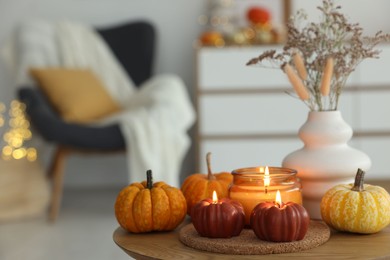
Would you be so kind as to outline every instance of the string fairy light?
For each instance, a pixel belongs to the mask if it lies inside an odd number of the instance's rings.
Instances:
[[[32,147],[25,147],[25,142],[32,138],[32,133],[30,130],[30,124],[25,114],[25,104],[17,100],[13,100],[10,104],[9,113],[9,118],[8,122],[9,128],[3,135],[3,140],[5,143],[1,151],[2,157],[4,160],[19,159],[25,158],[29,161],[35,161],[37,158],[37,150]],[[4,104],[0,102],[0,126],[4,125],[5,120],[3,114],[6,109]]]
[[[1,127],[3,126],[5,121],[4,118],[3,113],[5,112],[6,108],[4,104],[5,103],[0,102],[0,127]]]

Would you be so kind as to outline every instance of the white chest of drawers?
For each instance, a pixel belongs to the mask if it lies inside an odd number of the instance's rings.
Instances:
[[[261,165],[280,166],[285,155],[303,146],[297,135],[299,128],[305,121],[309,110],[301,101],[287,94],[291,87],[284,73],[279,69],[246,66],[246,62],[266,50],[279,48],[279,46],[252,47],[198,48],[196,55],[197,60],[196,71],[197,86],[196,101],[198,114],[197,135],[197,153],[198,171],[206,172],[205,156],[207,152],[212,152],[212,167],[215,172],[224,171],[230,171],[237,168]],[[354,136],[350,143],[354,147],[362,150],[371,157],[373,164],[371,169],[367,174],[367,178],[390,178],[390,170],[388,165],[390,161],[390,46],[379,46],[382,51],[380,59],[373,59],[365,60],[349,78],[348,85],[342,94],[339,106],[344,118],[354,128]]]

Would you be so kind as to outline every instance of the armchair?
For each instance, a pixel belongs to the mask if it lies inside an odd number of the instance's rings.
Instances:
[[[26,112],[34,129],[46,140],[57,146],[48,171],[48,176],[52,183],[52,190],[49,214],[49,220],[55,221],[59,212],[63,190],[63,185],[64,169],[66,158],[70,153],[82,151],[83,152],[125,151],[126,147],[124,138],[119,126],[117,123],[103,126],[93,126],[67,122],[63,120],[53,108],[39,88],[30,86],[21,86],[18,91],[18,96],[21,101],[26,104]],[[104,28],[95,29],[101,36],[110,48],[117,59],[131,78],[137,87],[152,76],[156,37],[153,25],[148,22],[142,21],[135,21]]]

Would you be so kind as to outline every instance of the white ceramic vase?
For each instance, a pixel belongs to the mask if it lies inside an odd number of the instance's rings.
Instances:
[[[307,120],[299,130],[299,138],[304,142],[304,147],[289,154],[285,157],[282,163],[283,167],[291,168],[298,171],[297,175],[301,180],[302,186],[303,204],[312,219],[321,219],[320,207],[321,199],[327,190],[338,184],[353,183],[356,172],[360,168],[366,172],[371,166],[371,160],[366,154],[349,146],[348,142],[351,138],[353,134],[352,128],[343,120],[340,111],[316,111],[309,112]]]

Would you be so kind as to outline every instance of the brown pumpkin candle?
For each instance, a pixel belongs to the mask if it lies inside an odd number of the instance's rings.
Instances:
[[[219,200],[214,190],[213,199],[207,198],[197,203],[192,209],[191,216],[193,224],[200,236],[212,238],[228,238],[239,235],[244,227],[245,221],[245,215],[244,210],[241,204],[228,198],[223,198]]]
[[[250,220],[253,231],[259,239],[274,242],[289,242],[303,239],[309,227],[310,222],[310,218],[305,208],[299,204],[293,202],[281,203],[280,194],[278,190],[276,202],[263,202],[258,204],[252,211]]]

